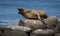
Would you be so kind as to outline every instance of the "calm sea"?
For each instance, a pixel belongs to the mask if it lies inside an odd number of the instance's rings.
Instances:
[[[15,25],[17,25],[19,20],[22,19],[22,20],[25,19],[24,17],[18,14],[17,15],[18,11],[17,8],[23,8],[27,10],[43,10],[47,13],[49,17],[51,16],[55,16],[59,19],[57,20],[60,20],[60,0],[0,0],[0,26]]]

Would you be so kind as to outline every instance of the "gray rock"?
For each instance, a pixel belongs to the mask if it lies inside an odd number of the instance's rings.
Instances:
[[[22,20],[23,24],[22,22],[22,26],[24,26],[32,28],[32,30],[39,29],[45,29],[46,27],[45,23],[44,25],[40,20],[35,20],[25,19],[27,20]]]
[[[55,36],[60,36],[60,33],[56,33]]]
[[[2,34],[2,36],[28,36],[25,32],[21,31],[11,30],[5,30]]]
[[[31,30],[31,28],[22,26],[15,26],[9,25],[11,26],[6,27],[11,29],[14,30],[23,31],[27,33],[28,34],[30,34]]]
[[[0,27],[0,31],[5,30],[10,30],[10,28],[2,27]]]
[[[46,19],[44,19],[45,23],[47,24],[47,28],[50,29],[54,29],[58,23],[58,20],[56,16],[52,16]]]
[[[11,29],[3,27],[0,27],[0,36],[1,36],[4,31],[7,30],[11,30]]]
[[[43,29],[38,29],[34,31],[29,35],[32,36],[53,36],[54,35],[54,31],[50,29],[42,30]]]
[[[60,33],[60,20],[56,26],[56,28],[54,28],[54,30],[56,33]]]
[[[1,36],[1,32],[0,30],[0,34]]]

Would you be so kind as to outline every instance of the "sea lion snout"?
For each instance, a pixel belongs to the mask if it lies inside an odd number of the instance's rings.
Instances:
[[[24,9],[22,8],[18,8],[18,12],[19,10],[18,14],[21,14],[22,11],[23,13]]]

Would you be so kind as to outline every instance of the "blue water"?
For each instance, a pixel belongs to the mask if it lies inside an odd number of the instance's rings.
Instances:
[[[24,17],[16,13],[18,13],[17,7],[18,8],[23,8],[27,10],[43,10],[47,13],[49,17],[52,16],[57,16],[58,20],[60,20],[60,0],[0,0],[0,22],[1,20],[0,26],[3,25],[17,25],[19,20],[22,19],[26,19]]]

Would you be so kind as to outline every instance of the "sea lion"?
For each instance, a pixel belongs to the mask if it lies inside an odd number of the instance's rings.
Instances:
[[[41,20],[42,19],[46,19],[48,17],[46,13],[47,12],[45,12],[41,10],[40,11],[36,10],[26,10],[22,8],[18,8],[19,12],[17,13],[20,14],[26,18],[29,19],[33,19],[37,20],[40,19]]]

